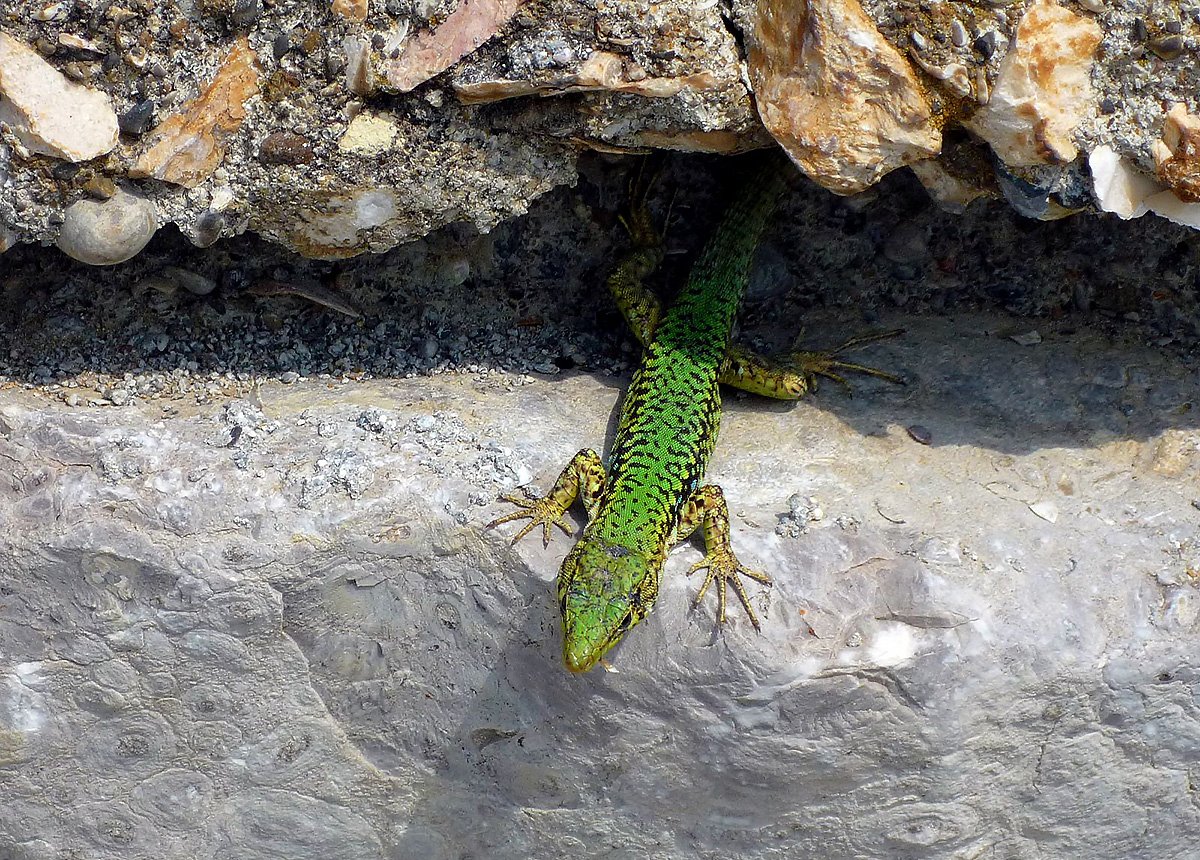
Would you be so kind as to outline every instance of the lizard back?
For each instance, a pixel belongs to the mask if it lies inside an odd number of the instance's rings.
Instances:
[[[777,159],[770,157],[738,191],[736,199],[696,262],[682,291],[661,319],[625,397],[614,445],[609,460],[609,478],[586,532],[654,559],[664,559],[683,507],[700,483],[717,440],[721,408],[718,375],[729,348],[736,313],[747,284],[752,257],[763,228],[785,186],[785,171]]]

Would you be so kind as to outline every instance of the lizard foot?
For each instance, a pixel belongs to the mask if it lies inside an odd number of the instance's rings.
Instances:
[[[732,585],[733,589],[747,613],[754,628],[761,632],[760,623],[752,607],[744,585],[739,577],[745,576],[767,586],[772,586],[772,580],[766,574],[748,569],[739,562],[729,546],[711,549],[703,560],[691,566],[686,573],[690,576],[697,571],[707,568],[707,575],[697,594],[693,604],[693,608],[699,605],[711,584],[715,581],[718,598],[717,624],[724,624],[726,620],[726,598],[727,584]]]
[[[504,493],[500,498],[517,506],[522,509],[500,517],[488,523],[484,528],[491,529],[507,522],[525,519],[530,519],[513,538],[511,544],[516,543],[540,524],[543,531],[543,547],[548,546],[551,538],[551,526],[556,526],[568,536],[572,536],[574,531],[564,518],[565,511],[561,504],[554,499],[553,494],[543,497],[532,496],[527,493],[524,497],[511,493]]]
[[[842,360],[836,357],[844,351],[879,341],[896,337],[904,333],[903,328],[857,336],[846,341],[834,349],[823,351],[797,351],[790,354],[787,360],[788,369],[802,375],[807,382],[810,389],[815,388],[817,376],[821,376],[832,380],[851,390],[851,386],[839,371],[851,371],[875,377],[897,384],[905,384],[904,378],[892,373],[862,364]]]

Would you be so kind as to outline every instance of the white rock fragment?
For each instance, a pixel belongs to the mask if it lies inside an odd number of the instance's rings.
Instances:
[[[112,197],[103,201],[85,199],[77,201],[67,208],[57,245],[67,255],[79,261],[93,265],[111,265],[130,259],[144,247],[157,230],[158,220],[154,205],[151,201],[119,189]]]
[[[107,95],[97,90],[70,81],[28,46],[0,31],[0,119],[29,151],[75,162],[87,161],[111,151],[116,146],[118,135],[117,116]]]
[[[1030,346],[1038,344],[1042,342],[1042,338],[1040,334],[1037,330],[1032,330],[1027,332],[1010,335],[1009,339],[1021,346]]]
[[[1054,0],[1036,0],[1021,19],[1011,48],[1005,56],[986,105],[963,123],[987,142],[1006,165],[1019,166],[1070,162],[1079,152],[1072,138],[1074,130],[1092,110],[1093,92],[1089,76],[1102,31],[1096,22],[1058,5]]]
[[[1057,521],[1059,514],[1058,508],[1053,502],[1047,501],[1041,501],[1029,505],[1029,509],[1036,515],[1047,522],[1054,523]]]
[[[1186,203],[1153,178],[1139,171],[1108,146],[1099,146],[1089,154],[1089,165],[1093,179],[1093,194],[1100,208],[1126,220],[1140,217],[1149,211],[1183,226],[1200,228],[1200,203]]]

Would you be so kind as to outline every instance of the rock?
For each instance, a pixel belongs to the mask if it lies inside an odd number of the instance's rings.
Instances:
[[[129,171],[131,178],[151,177],[191,188],[199,185],[219,166],[225,155],[228,138],[238,131],[246,115],[245,101],[259,92],[260,74],[256,56],[244,37],[237,42],[203,92],[154,129],[150,136],[147,147]]]
[[[938,154],[942,142],[921,83],[903,56],[887,42],[856,0],[766,0],[753,6],[747,26],[747,57],[760,115],[768,131],[813,180],[836,193],[849,194],[865,189],[891,170]]]
[[[1112,338],[1100,328],[1029,350],[988,334],[1010,321],[1003,313],[940,319],[919,313],[888,355],[922,384],[845,396],[830,385],[805,407],[784,410],[752,398],[727,411],[709,480],[725,485],[738,557],[775,578],[774,588],[748,587],[763,629],[757,634],[732,600],[727,624],[716,632],[713,593],[692,610],[699,551],[685,544],[670,554],[656,608],[609,657],[613,668],[572,677],[562,668],[554,578],[570,540],[508,542],[516,526],[482,527],[507,508],[491,501],[522,468],[543,493],[578,447],[602,443],[617,395],[613,379],[578,373],[508,389],[453,375],[357,382],[257,375],[242,399],[192,403],[175,413],[138,395],[121,408],[66,407],[10,385],[0,397],[0,756],[0,842],[27,857],[396,860],[558,857],[954,860],[965,858],[1188,858],[1200,820],[1189,785],[1200,750],[1200,715],[1192,705],[1199,653],[1195,416],[1175,415],[1167,432],[1152,408],[1118,425],[1084,401],[1081,373],[1105,360],[1141,368],[1153,385],[1195,382],[1175,358]],[[912,443],[901,428],[915,423],[938,428],[927,446]]]
[[[346,131],[338,140],[338,149],[344,152],[367,157],[378,156],[389,150],[392,146],[399,132],[397,125],[386,115],[382,115],[371,112],[362,112],[351,121]]]
[[[366,20],[369,10],[368,0],[332,0],[330,8],[334,15],[353,23],[360,23]]]
[[[93,265],[110,265],[123,262],[136,255],[152,238],[158,227],[158,219],[153,202],[119,188],[111,197],[104,201],[78,200],[67,208],[57,243],[58,247],[69,256],[79,261]]]
[[[283,132],[277,132],[265,137],[259,146],[259,158],[263,163],[272,164],[286,164],[293,165],[309,163],[314,159],[314,153],[311,143],[305,138],[295,134]]]
[[[1138,218],[1150,211],[1173,222],[1200,229],[1200,202],[1184,202],[1174,193],[1121,157],[1111,147],[1099,146],[1089,156],[1088,163],[1093,177],[1095,198],[1102,211],[1111,212],[1124,219]]]
[[[750,84],[771,130],[813,178],[842,194],[863,188],[899,165],[926,162],[915,170],[942,206],[960,209],[976,195],[1001,196],[1042,219],[1076,211],[1076,200],[1036,181],[1037,200],[1022,193],[1023,163],[1052,164],[1108,146],[1124,162],[1188,197],[1188,171],[1180,157],[1162,155],[1164,108],[1182,102],[1193,117],[1199,62],[1191,18],[1161,20],[1133,2],[915,3],[902,0],[731,0],[675,0],[647,5],[624,0],[533,4],[507,0],[271,0],[190,0],[175,12],[89,3],[50,2],[5,20],[6,38],[39,55],[33,77],[71,86],[120,109],[121,149],[98,170],[114,177],[131,166],[160,215],[200,245],[249,230],[324,255],[329,249],[301,219],[323,200],[352,201],[368,188],[399,189],[395,211],[382,223],[336,244],[340,255],[386,250],[456,221],[486,232],[556,186],[574,183],[581,150],[615,154],[657,148],[734,154],[770,144]],[[80,185],[15,134],[6,138],[12,184],[0,190],[0,215],[25,243],[51,243]],[[938,153],[942,138],[957,147],[965,122],[994,144],[1000,165]],[[350,121],[364,112],[396,128],[391,143],[355,141],[360,125],[339,145]],[[55,145],[74,159],[112,146],[110,134],[102,146],[75,152],[78,129],[56,122]],[[49,98],[35,87],[25,107],[37,118],[59,115],[68,98]],[[1192,203],[1177,196],[1148,208],[1190,225]],[[204,214],[223,212],[218,232]],[[479,110],[476,105],[504,99],[504,107]]]
[[[1079,124],[1095,110],[1095,96],[1089,78],[1102,33],[1097,22],[1057,4],[1056,0],[1035,0],[1019,22],[1014,43],[1000,65],[999,74],[986,104],[963,123],[987,142],[1006,165],[1017,166],[1070,162],[1079,153],[1073,135]]]
[[[1154,142],[1153,151],[1157,178],[1166,186],[1184,203],[1200,203],[1200,117],[1191,114],[1185,104],[1177,103],[1168,112],[1164,122],[1161,140]]]
[[[423,32],[403,45],[396,59],[385,61],[382,71],[381,87],[390,92],[408,92],[430,78],[441,73],[495,35],[498,30],[512,18],[519,6],[519,0],[464,0],[433,30]]]
[[[31,48],[4,32],[0,32],[0,122],[6,124],[21,143],[31,151],[74,162],[86,161],[108,153],[117,143],[117,118],[108,96],[96,89],[71,82]]]

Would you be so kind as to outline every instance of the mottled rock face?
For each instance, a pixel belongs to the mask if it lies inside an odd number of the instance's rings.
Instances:
[[[1093,152],[1114,152],[1118,171],[1154,177],[1163,200],[1145,208],[1193,224],[1194,166],[1171,144],[1173,104],[1193,116],[1200,112],[1200,25],[1191,11],[1167,5],[1150,13],[1098,3],[979,4],[953,0],[915,6],[890,0],[736,0],[730,22],[713,2],[452,0],[414,4],[360,0],[212,0],[174,5],[127,4],[91,11],[80,5],[17,0],[0,37],[0,155],[8,183],[0,197],[0,225],[14,241],[56,242],[67,206],[129,182],[154,206],[159,224],[174,223],[200,246],[250,229],[310,256],[332,258],[385,249],[454,221],[485,230],[526,209],[533,198],[573,179],[579,148],[636,153],[651,147],[732,154],[777,140],[811,178],[839,194],[858,192],[894,169],[913,164],[935,198],[957,208],[979,194],[1006,197],[1022,212],[1042,219],[1106,206],[1112,175],[1087,176]],[[942,155],[942,141],[966,128],[978,156]],[[358,204],[391,196],[391,208]],[[62,170],[63,161],[87,165],[76,173]]]
[[[0,828],[0,844],[12,857],[184,860],[554,858],[575,855],[690,860],[696,857],[951,860],[967,857],[1189,857],[1200,820],[1191,787],[1200,741],[1195,689],[1200,680],[1200,534],[1194,476],[1200,461],[1195,415],[1178,408],[1195,394],[1195,368],[1100,333],[997,338],[1011,316],[886,318],[911,330],[874,354],[915,381],[905,389],[866,383],[852,399],[834,390],[791,410],[748,399],[727,413],[710,478],[726,487],[739,556],[775,577],[773,589],[750,589],[762,633],[737,616],[714,634],[715,598],[690,609],[697,583],[682,574],[700,554],[685,545],[670,557],[656,609],[609,657],[616,671],[571,675],[563,668],[553,580],[567,541],[510,547],[504,535],[483,530],[497,493],[530,480],[543,489],[578,446],[601,441],[617,395],[612,381],[589,374],[522,384],[501,372],[371,382],[265,381],[249,398],[218,397],[171,414],[174,392],[120,405],[71,407],[14,386],[0,392]]]

